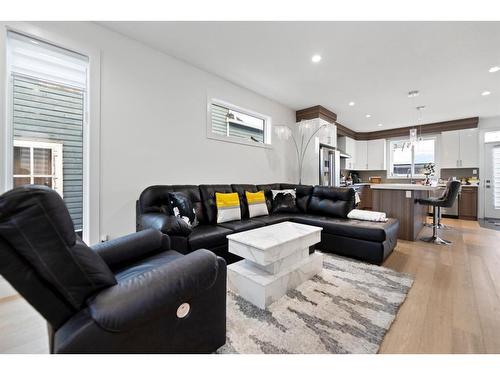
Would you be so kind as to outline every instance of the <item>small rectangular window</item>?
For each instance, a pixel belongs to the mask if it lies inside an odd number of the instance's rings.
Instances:
[[[247,143],[253,145],[270,145],[270,117],[226,103],[212,100],[209,107],[208,137],[214,139],[218,139],[236,142],[237,143]]]

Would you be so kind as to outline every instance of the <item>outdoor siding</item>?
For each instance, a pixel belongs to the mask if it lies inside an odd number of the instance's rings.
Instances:
[[[212,118],[212,131],[218,135],[227,136],[227,128],[226,117],[228,113],[228,109],[218,105],[212,104],[211,108]],[[240,125],[241,124],[233,123],[229,122],[229,136],[233,137],[242,138],[249,140],[251,136],[262,142],[264,141],[264,136],[263,132],[253,128]]]
[[[83,199],[83,132],[84,98],[83,91],[21,76],[13,75],[13,126],[15,139],[35,140],[49,142],[63,143],[63,193],[64,199],[74,223],[76,231],[82,229]]]

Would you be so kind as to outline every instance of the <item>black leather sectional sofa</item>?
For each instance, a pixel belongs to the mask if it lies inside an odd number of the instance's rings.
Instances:
[[[343,188],[275,183],[262,185],[239,184],[225,185],[157,185],[146,188],[141,194],[136,206],[136,222],[138,231],[150,228],[157,229],[170,236],[172,248],[185,254],[201,248],[208,249],[221,256],[229,263],[241,259],[228,252],[227,235],[285,221],[290,221],[322,227],[321,242],[315,248],[380,265],[396,246],[399,224],[398,220],[390,218],[387,222],[372,222],[348,219],[347,215],[355,206],[355,191],[350,188]],[[180,219],[162,212],[161,207],[169,206],[169,194],[173,192],[182,192],[190,198],[200,224],[191,229]],[[227,193],[235,192],[239,194],[242,220],[216,224],[217,210],[215,200],[215,192]],[[281,190],[283,189],[296,189],[296,200],[297,212],[279,213],[272,213],[272,190]],[[267,207],[271,215],[253,218],[249,218],[245,195],[245,191],[256,192],[261,190],[265,191]]]

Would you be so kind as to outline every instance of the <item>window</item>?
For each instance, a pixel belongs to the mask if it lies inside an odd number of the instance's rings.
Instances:
[[[500,142],[500,131],[489,131],[484,134],[484,141],[485,143],[489,143]]]
[[[408,140],[399,140],[390,142],[390,169],[389,171],[390,177],[395,177],[406,178],[411,176],[418,177],[424,177],[425,165],[429,163],[435,163],[435,139],[433,138],[419,140],[413,147]]]
[[[214,139],[218,139],[254,145],[265,145],[270,144],[270,117],[237,107],[220,101],[212,100],[210,104],[209,115],[208,137]]]
[[[47,143],[32,141],[24,141],[14,140],[14,161],[13,186],[15,187],[27,184],[45,185],[55,190],[63,197],[62,180],[63,175],[62,170],[62,143]]]
[[[8,71],[10,87],[10,117],[12,140],[12,187],[27,184],[41,184],[51,187],[63,197],[77,231],[83,231],[83,158],[83,133],[85,121],[88,58],[62,48],[12,32],[8,32]]]

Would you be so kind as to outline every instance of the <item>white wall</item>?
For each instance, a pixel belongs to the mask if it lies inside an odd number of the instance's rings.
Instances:
[[[479,128],[479,161],[480,167],[479,171],[480,175],[480,184],[478,192],[478,218],[484,218],[484,209],[485,205],[484,196],[484,180],[485,168],[484,137],[485,131],[500,130],[500,116],[495,116],[497,117],[480,118],[478,126]]]
[[[211,96],[272,117],[273,124],[293,124],[295,120],[295,111],[280,104],[127,38],[92,23],[58,23],[50,22],[33,24],[51,33],[63,34],[67,39],[93,46],[101,50],[101,148],[100,165],[91,165],[90,168],[100,168],[100,235],[108,235],[112,238],[135,230],[135,201],[143,189],[152,184],[252,183],[281,182],[295,182],[294,166],[287,161],[292,151],[289,145],[273,137],[273,149],[268,149],[207,139],[206,135],[207,113],[207,97]]]

